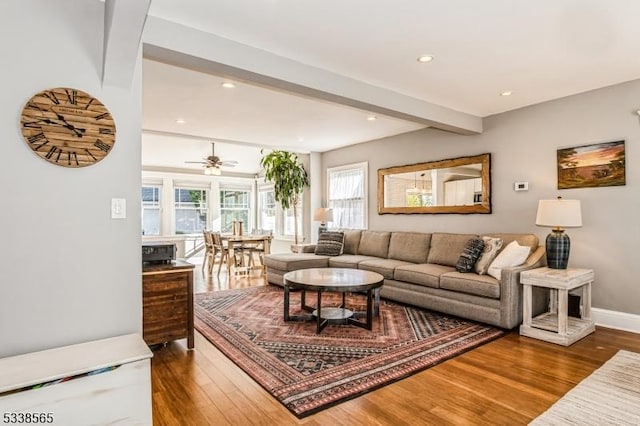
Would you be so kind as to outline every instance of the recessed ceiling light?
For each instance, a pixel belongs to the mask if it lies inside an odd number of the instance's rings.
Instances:
[[[419,62],[422,63],[426,63],[430,62],[434,60],[434,56],[432,55],[422,55],[417,58],[418,63]]]
[[[373,115],[371,115],[367,117],[368,122],[369,121],[373,121],[377,120],[377,116]]]
[[[512,91],[505,91],[500,93],[500,96],[510,96],[512,95]]]
[[[174,121],[178,124],[184,124],[187,122],[184,119],[180,118],[179,118]]]
[[[224,82],[220,85],[225,88],[234,88],[236,87],[234,83],[230,82]]]

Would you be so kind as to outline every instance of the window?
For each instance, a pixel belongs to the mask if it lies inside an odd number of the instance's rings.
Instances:
[[[196,188],[174,188],[175,218],[175,234],[188,234],[199,233],[207,227],[208,219],[208,190]]]
[[[276,233],[276,213],[277,209],[275,200],[275,196],[273,188],[261,188],[259,192],[258,206],[259,210],[259,220],[258,218],[259,227],[264,230],[270,230]]]
[[[333,221],[330,226],[333,228],[358,229],[366,229],[367,225],[368,210],[367,205],[367,184],[368,180],[367,176],[368,162],[363,162],[344,166],[327,169],[328,191],[327,195],[329,207],[333,209]]]
[[[275,200],[273,185],[269,184],[264,184],[259,187],[258,206],[258,226],[262,229],[273,231],[274,235],[294,238],[294,219],[292,207],[283,211],[281,206]],[[302,195],[300,195],[297,208],[298,218],[298,233],[302,236],[302,208],[303,204]]]
[[[242,190],[220,189],[221,232],[232,232],[232,224],[234,220],[243,222],[243,232],[251,232],[250,213],[250,198],[251,192],[248,190]]]
[[[142,210],[142,235],[160,235],[161,219],[161,202],[160,198],[161,188],[157,186],[144,186],[141,188]]]

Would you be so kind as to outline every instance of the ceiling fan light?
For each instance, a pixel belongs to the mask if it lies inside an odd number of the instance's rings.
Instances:
[[[212,175],[217,176],[221,175],[221,170],[219,167],[211,166],[207,166],[206,168],[205,166],[204,173],[206,175]]]

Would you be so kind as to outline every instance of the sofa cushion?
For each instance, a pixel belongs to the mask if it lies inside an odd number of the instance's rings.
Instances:
[[[388,258],[400,260],[415,263],[426,263],[431,238],[431,234],[425,233],[401,232],[392,232],[389,244]]]
[[[335,256],[341,255],[343,251],[344,237],[344,233],[336,231],[327,231],[320,234],[314,253],[318,255]]]
[[[488,269],[490,265],[498,254],[503,245],[503,239],[498,238],[483,236],[484,247],[482,252],[474,267],[475,272],[481,275],[486,274]]]
[[[501,279],[501,273],[503,268],[519,266],[525,262],[531,251],[531,247],[519,245],[517,241],[514,240],[502,250],[488,268],[488,274],[499,280]]]
[[[413,265],[413,263],[400,260],[392,259],[377,259],[375,260],[367,260],[363,261],[358,264],[358,268],[364,270],[376,272],[382,275],[386,279],[394,279],[394,272],[397,267],[408,265]]]
[[[471,238],[467,243],[465,247],[456,264],[456,271],[464,273],[468,273],[473,271],[475,263],[483,252],[484,244],[483,240],[479,238]]]
[[[500,283],[493,277],[486,275],[480,275],[472,273],[449,272],[444,274],[440,278],[440,288],[474,295],[496,299],[500,299]]]
[[[345,254],[358,255],[358,247],[360,242],[362,230],[343,230],[344,234],[344,246],[343,253]]]
[[[375,260],[380,259],[372,256],[350,255],[343,254],[343,255],[329,258],[329,267],[344,268],[358,268],[358,264],[363,261],[370,260]]]
[[[469,234],[435,233],[433,233],[431,237],[431,246],[429,250],[427,261],[429,263],[437,264],[455,267],[455,266],[469,239],[478,237],[477,235]]]
[[[394,280],[399,281],[404,281],[410,283],[436,288],[440,288],[440,276],[449,272],[456,271],[453,267],[435,264],[413,264],[411,265],[399,266],[395,269],[394,276]]]
[[[301,269],[321,267],[328,267],[329,263],[329,256],[322,256],[311,253],[278,253],[276,254],[270,254],[265,256],[264,261],[266,267],[282,271],[291,271]]]
[[[505,247],[513,241],[517,241],[519,245],[531,247],[532,253],[539,245],[539,240],[537,236],[533,234],[506,233],[492,233],[490,234],[484,234],[480,235],[494,238],[499,238],[503,240],[503,247]]]
[[[389,243],[391,234],[390,232],[376,231],[362,231],[362,233],[358,249],[358,255],[372,256],[382,258],[387,258],[388,256]]]

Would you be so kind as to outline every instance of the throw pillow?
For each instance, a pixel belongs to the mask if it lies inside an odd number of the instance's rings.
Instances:
[[[320,235],[314,251],[315,255],[337,256],[343,254],[344,240],[344,232],[332,232],[322,232]]]
[[[458,260],[456,264],[456,270],[459,272],[466,273],[474,271],[474,266],[476,262],[482,253],[484,246],[484,241],[479,238],[473,238],[468,240],[463,251]]]
[[[477,261],[474,267],[476,273],[480,275],[486,274],[488,269],[490,265],[496,257],[501,248],[503,244],[503,240],[499,238],[482,237],[484,244],[483,252]]]
[[[524,263],[529,255],[531,248],[527,246],[520,246],[517,241],[513,241],[505,247],[498,255],[488,268],[488,274],[499,280],[501,279],[502,268],[518,266]]]

